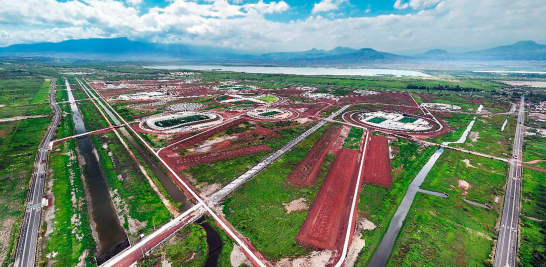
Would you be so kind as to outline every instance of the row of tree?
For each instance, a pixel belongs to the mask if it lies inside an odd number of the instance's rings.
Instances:
[[[460,87],[459,85],[452,86],[448,85],[436,85],[432,87],[428,87],[424,85],[407,84],[407,89],[411,89],[428,90],[426,91],[435,90],[444,90],[448,91],[465,92],[481,92],[482,90],[475,88],[464,87]]]

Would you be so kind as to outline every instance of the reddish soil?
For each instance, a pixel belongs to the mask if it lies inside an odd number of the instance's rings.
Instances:
[[[370,135],[365,158],[363,176],[365,184],[373,184],[387,188],[391,188],[393,181],[388,148],[388,138],[384,136],[376,136]]]
[[[286,89],[278,90],[277,90],[276,94],[280,96],[288,97],[292,96],[297,97],[295,96],[299,96],[302,94],[306,92],[306,91],[293,88],[284,88]]]
[[[336,158],[322,185],[296,238],[302,244],[310,245],[320,249],[327,249],[341,251],[347,228],[347,220],[351,210],[352,196],[353,198],[352,190],[356,184],[358,172],[359,156],[359,151],[342,148]]]
[[[259,145],[255,146],[237,149],[218,151],[209,153],[195,154],[190,155],[172,160],[169,160],[174,164],[168,163],[172,166],[176,166],[178,169],[182,169],[186,167],[197,166],[203,163],[207,163],[230,158],[237,157],[254,154],[270,150],[269,146],[265,145]]]
[[[235,120],[234,120],[224,124],[201,133],[201,134],[194,135],[194,136],[183,142],[165,150],[179,151],[179,150],[187,148],[197,144],[204,141],[217,134],[221,132],[239,124],[246,120],[242,119],[237,119]]]
[[[314,183],[320,171],[323,162],[328,150],[341,130],[341,127],[331,124],[321,137],[313,146],[298,165],[287,178],[287,181],[298,186],[308,186]]]
[[[310,117],[318,115],[319,112],[323,109],[329,105],[330,104],[324,103],[300,103],[298,104],[289,104],[279,105],[279,108],[295,109],[299,112],[301,116],[306,117]]]
[[[178,135],[174,138],[170,139],[166,141],[165,142],[166,145],[169,145],[175,143],[179,141],[187,138],[191,136],[191,134],[187,133],[182,134]]]
[[[340,104],[344,105],[348,104],[369,103],[377,103],[397,105],[415,106],[415,103],[407,93],[383,92],[373,95],[367,95],[351,94],[347,96],[340,99]]]
[[[255,129],[255,131],[262,135],[267,137],[269,136],[273,136],[273,137],[277,136],[281,136],[279,134],[274,131],[263,127],[259,125],[257,125]]]
[[[227,140],[216,144],[213,146],[213,150],[223,150],[228,149],[232,146],[232,142],[231,140]]]
[[[172,96],[189,97],[206,96],[214,92],[208,85],[202,84],[188,84],[184,83],[184,80],[178,79],[174,79],[172,80],[166,80],[162,81],[158,80],[148,80],[144,81],[140,80],[124,81],[116,81],[112,83],[117,86],[122,83],[131,85],[134,87],[126,88],[108,89],[106,83],[102,82],[93,82],[89,84],[96,90],[100,90],[101,94],[108,97],[115,97],[118,95],[139,92],[166,91],[167,95]]]
[[[327,107],[327,104],[319,103],[315,104],[314,104],[304,112],[304,115],[309,116],[315,116],[320,115],[319,112],[326,107]]]
[[[523,165],[523,167],[529,169],[541,172],[546,173],[546,169],[545,169],[538,167],[531,166],[527,165]]]

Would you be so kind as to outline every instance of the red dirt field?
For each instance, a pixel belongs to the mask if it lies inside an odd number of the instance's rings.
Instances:
[[[184,167],[198,166],[203,163],[213,162],[225,159],[237,157],[254,154],[270,150],[270,147],[266,145],[259,145],[255,146],[237,149],[225,150],[208,153],[196,154],[190,155],[176,159],[169,159],[170,162],[169,165],[174,166],[178,169],[184,169]]]
[[[359,164],[359,151],[342,148],[337,156],[320,189],[313,203],[305,220],[296,237],[298,242],[321,249],[327,249],[341,251],[347,228],[347,222],[351,210],[352,196],[352,190],[356,184]]]
[[[322,103],[316,102],[318,103],[308,104],[285,104],[277,106],[280,108],[284,108],[293,110],[297,110],[300,114],[301,116],[306,117],[316,116],[322,109],[328,106],[328,104],[326,103]]]
[[[279,134],[274,131],[263,127],[259,125],[257,125],[255,129],[256,131],[257,132],[267,137],[270,136],[280,136]]]
[[[367,95],[351,94],[347,96],[340,99],[340,104],[343,105],[349,104],[368,103],[379,103],[397,105],[415,106],[415,103],[411,97],[407,93],[383,92],[378,93],[380,94],[372,95]]]
[[[541,172],[546,173],[546,169],[545,169],[538,167],[531,166],[527,165],[523,165],[523,167],[529,169]]]
[[[175,79],[171,80],[139,80],[123,81],[107,82],[117,86],[124,84],[128,85],[128,87],[124,88],[109,89],[106,82],[90,82],[89,85],[94,89],[100,91],[103,96],[108,97],[115,97],[121,94],[126,94],[138,92],[166,91],[169,95],[174,96],[186,97],[205,96],[213,92],[214,92],[209,85],[200,83],[185,83],[183,79]]]
[[[303,186],[308,186],[314,183],[320,171],[320,169],[328,150],[341,130],[341,126],[331,125],[328,128],[308,152],[295,169],[291,173],[286,180],[294,185]]]
[[[221,132],[239,124],[245,121],[244,119],[237,119],[232,121],[231,121],[215,128],[206,131],[201,133],[202,134],[195,135],[187,140],[181,143],[169,148],[164,150],[178,151],[187,148],[204,141],[213,136]]]
[[[388,149],[388,138],[384,136],[376,136],[370,135],[368,142],[368,145],[365,158],[363,176],[365,184],[372,184],[390,189],[392,185],[393,181]]]

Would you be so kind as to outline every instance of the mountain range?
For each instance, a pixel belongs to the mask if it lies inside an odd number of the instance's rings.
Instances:
[[[521,41],[511,45],[501,46],[483,50],[461,53],[451,53],[441,49],[434,49],[422,54],[410,56],[404,56],[391,53],[382,52],[369,48],[356,49],[344,47],[337,47],[331,50],[322,50],[314,49],[298,52],[281,52],[258,55],[248,55],[241,51],[221,48],[176,44],[149,43],[131,40],[127,38],[114,38],[112,39],[91,39],[71,40],[55,43],[18,44],[0,48],[0,56],[12,55],[21,56],[41,56],[101,59],[116,60],[153,60],[162,59],[196,61],[292,65],[351,65],[372,62],[388,63],[393,62],[449,61],[466,60],[484,61],[503,60],[546,60],[546,45],[539,44],[533,41]]]

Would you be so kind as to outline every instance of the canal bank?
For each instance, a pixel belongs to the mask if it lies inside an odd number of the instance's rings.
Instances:
[[[408,213],[418,192],[432,194],[444,198],[449,196],[444,193],[434,192],[420,189],[420,187],[426,177],[437,161],[444,152],[444,148],[439,148],[431,157],[414,179],[410,185],[402,201],[398,207],[394,216],[391,221],[387,230],[371,259],[367,267],[381,267],[385,266],[390,257],[396,240]],[[451,144],[461,144],[465,142],[475,122],[476,117],[471,121],[468,125],[462,135],[457,141],[451,142],[443,142],[442,145],[447,146]],[[476,113],[479,114],[483,107],[481,104]]]
[[[89,212],[93,234],[97,244],[97,252],[96,257],[98,265],[130,245],[126,234],[120,224],[110,196],[103,172],[100,166],[94,146],[88,136],[85,136],[77,139],[77,151],[81,166],[89,205]],[[65,78],[66,86],[70,104],[74,126],[77,134],[82,134],[87,132],[81,113],[74,99],[70,85]]]
[[[153,159],[151,154],[146,151],[124,127],[120,127],[119,131],[132,146],[144,161],[145,165],[149,167],[150,169],[172,200],[177,204],[179,211],[183,212],[189,209],[192,205],[185,194],[170,178],[156,160]],[[97,102],[106,113],[112,122],[116,125],[122,125],[119,119],[115,116],[113,111],[105,105],[93,90],[88,88],[84,79],[79,81],[82,87],[93,100]]]
[[[164,171],[160,163],[154,159],[152,154],[145,150],[145,149],[126,128],[122,127],[118,129],[118,130],[130,144],[142,159],[145,165],[150,169],[169,196],[171,200],[177,204],[179,211],[184,212],[191,208],[193,205],[186,195],[172,180]],[[206,241],[209,248],[205,267],[216,267],[222,250],[223,243],[219,233],[202,217],[196,222],[206,231]],[[84,84],[85,80],[81,84],[83,88],[102,107],[110,119],[117,125],[121,125],[122,124],[114,114],[115,112],[105,105],[100,98],[96,96],[97,94],[90,89]]]

